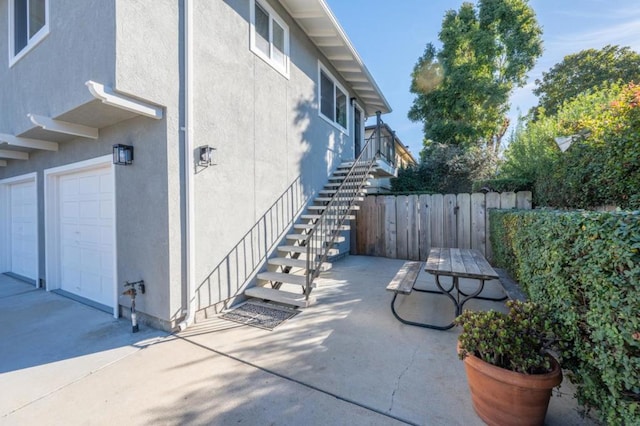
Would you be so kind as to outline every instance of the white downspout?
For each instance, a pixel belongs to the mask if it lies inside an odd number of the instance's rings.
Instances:
[[[187,265],[186,271],[187,295],[186,317],[179,325],[180,330],[184,330],[193,323],[195,315],[195,299],[194,295],[195,289],[195,212],[194,204],[195,200],[193,176],[194,167],[193,148],[193,121],[192,117],[193,107],[193,0],[183,0],[184,12],[183,42],[184,62],[184,129],[184,148],[185,186],[186,200],[185,204],[186,230],[186,240],[185,261]]]

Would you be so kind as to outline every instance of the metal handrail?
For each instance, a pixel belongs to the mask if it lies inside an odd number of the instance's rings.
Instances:
[[[313,280],[319,275],[322,265],[327,259],[341,228],[355,203],[356,197],[360,194],[374,163],[379,157],[379,153],[373,145],[373,134],[368,140],[342,182],[338,187],[330,202],[326,205],[322,214],[308,234],[306,242],[306,282],[304,291],[307,301],[311,291]],[[364,171],[362,176],[356,171]]]

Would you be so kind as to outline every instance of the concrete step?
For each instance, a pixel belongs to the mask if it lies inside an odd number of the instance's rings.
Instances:
[[[340,201],[347,201],[352,199],[357,202],[362,202],[364,201],[364,197],[355,197],[351,198],[347,197],[338,197],[337,200]],[[314,199],[315,202],[322,203],[327,203],[333,200],[335,198],[333,197],[318,197]]]
[[[308,210],[313,211],[323,211],[325,210],[327,206],[325,205],[312,205],[307,207]],[[360,210],[360,206],[356,205],[350,206],[350,210]],[[347,211],[346,206],[340,206],[342,207],[338,210],[341,211]],[[334,206],[334,211],[336,210]]]
[[[346,161],[348,162],[344,162],[339,165],[336,170],[349,169],[353,166],[354,162],[355,161]],[[369,164],[363,163],[360,165],[355,167],[359,168],[363,167],[367,168]]]
[[[333,173],[333,175],[346,175],[350,172],[351,168],[351,166],[347,166],[349,167],[340,167],[336,169]],[[368,166],[362,165],[364,166],[359,166],[354,169],[354,172],[357,173],[363,174],[367,172],[368,170]]]
[[[282,252],[305,253],[307,252],[307,247],[305,246],[300,246],[284,245],[282,246],[278,246],[278,251]],[[338,255],[340,253],[338,249],[333,248],[328,250],[329,257],[330,256]]]
[[[342,184],[342,182],[330,182],[326,184],[325,183],[325,188],[328,189],[340,187]],[[349,182],[345,184],[345,187],[352,188],[356,188],[361,185],[360,184],[359,180],[358,182],[354,181],[355,182]],[[368,181],[366,181],[361,184],[364,186],[371,186],[371,183]]]
[[[305,295],[264,287],[254,287],[247,289],[244,293],[246,296],[264,300],[270,300],[276,302],[305,308],[315,303],[315,297],[310,295],[308,300],[306,300]]]
[[[301,219],[306,220],[316,220],[320,218],[321,216],[322,215],[314,214],[303,214],[302,216],[301,214]],[[355,215],[347,215],[346,218],[346,220],[355,220]]]
[[[285,239],[292,240],[305,241],[309,238],[309,234],[288,234]],[[342,236],[337,236],[334,240],[335,243],[343,242],[347,239],[346,238]],[[330,236],[328,234],[325,239],[328,241],[330,240]]]
[[[319,191],[319,195],[332,195],[336,193],[337,192],[336,189],[323,189]],[[359,195],[363,195],[363,196],[367,194],[367,190],[366,188],[362,188]]]
[[[357,174],[353,174],[348,177],[347,181],[349,182],[360,181],[366,178],[371,179],[375,178],[374,177],[373,175]],[[331,181],[344,181],[346,177],[345,175],[339,175],[337,176],[330,176],[328,180]]]
[[[300,275],[296,275],[287,273],[273,272],[262,272],[257,275],[257,278],[261,280],[273,282],[279,282],[298,285],[306,286],[306,276]]]
[[[301,259],[285,258],[279,257],[277,258],[273,258],[268,260],[268,264],[275,266],[288,267],[298,268],[302,269],[306,269],[307,264],[305,259]],[[333,267],[331,263],[326,262],[321,265],[320,270],[322,272],[327,271]]]
[[[294,229],[308,230],[314,228],[315,224],[294,224]],[[339,230],[342,231],[347,231],[351,229],[349,225],[342,225]]]

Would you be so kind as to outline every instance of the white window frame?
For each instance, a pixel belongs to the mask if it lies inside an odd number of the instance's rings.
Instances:
[[[284,21],[265,1],[251,0],[250,3],[250,50],[281,74],[288,79],[290,75],[290,34],[288,25]],[[257,47],[256,42],[255,17],[255,8],[257,2],[261,8],[268,13],[269,17],[269,56]],[[274,48],[273,39],[273,22],[276,22],[284,31],[284,64],[278,63],[274,58],[273,52]]]
[[[27,44],[23,47],[21,51],[15,54],[15,4],[16,0],[8,0],[9,9],[8,20],[9,59],[9,66],[11,67],[22,58],[37,45],[44,40],[49,33],[50,12],[49,7],[50,0],[45,0],[45,22],[42,28],[35,34],[27,40]]]
[[[318,89],[318,112],[319,116],[346,135],[349,135],[350,120],[351,116],[349,104],[350,100],[350,94],[339,82],[327,68],[320,62],[318,62],[318,81],[317,85]],[[328,117],[322,113],[322,100],[321,73],[324,73],[333,83],[334,89],[333,93],[334,107],[334,117]],[[344,127],[337,122],[337,118],[335,116],[335,110],[336,90],[340,90],[345,95],[347,104],[346,105],[346,126]]]

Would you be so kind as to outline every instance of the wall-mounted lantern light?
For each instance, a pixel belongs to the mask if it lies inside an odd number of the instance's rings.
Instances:
[[[200,166],[207,167],[213,164],[213,151],[216,149],[205,144],[205,146],[201,146],[199,149],[199,161],[198,163]]]
[[[133,146],[129,145],[118,144],[113,146],[113,164],[120,165],[128,165],[132,164],[133,158]]]

